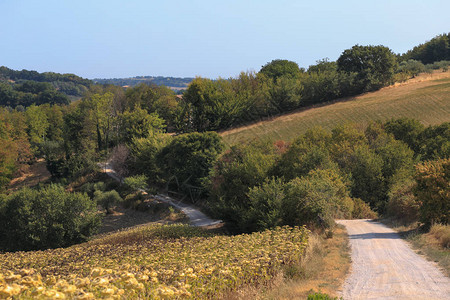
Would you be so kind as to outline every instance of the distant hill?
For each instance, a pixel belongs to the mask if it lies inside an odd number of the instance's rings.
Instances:
[[[186,89],[189,84],[194,78],[189,77],[185,78],[176,77],[150,76],[135,76],[137,77],[127,78],[98,79],[93,79],[94,83],[104,84],[111,84],[121,86],[128,86],[132,87],[137,85],[141,83],[153,84],[158,85],[163,85],[171,88],[175,90],[181,90]]]
[[[73,74],[63,74],[51,72],[46,72],[40,73],[36,71],[26,70],[21,71],[10,69],[4,66],[0,66],[0,106],[6,106],[15,107],[20,105],[26,107],[35,104],[43,104],[47,103],[54,104],[68,104],[72,100],[79,99],[89,88],[94,83],[91,81]]]
[[[398,83],[377,91],[337,100],[314,107],[305,108],[276,117],[251,124],[226,130],[220,133],[227,144],[231,145],[254,139],[284,140],[289,141],[313,127],[320,126],[326,129],[331,129],[344,122],[354,122],[365,126],[371,121],[379,120],[384,121],[394,118],[406,117],[416,119],[428,126],[450,121],[450,72],[443,72],[439,70],[431,74],[422,74],[404,83]]]

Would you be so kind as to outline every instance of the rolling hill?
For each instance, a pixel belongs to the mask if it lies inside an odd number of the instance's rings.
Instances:
[[[379,120],[383,121],[393,118],[405,117],[419,119],[424,125],[432,125],[450,121],[450,72],[443,72],[439,71],[432,74],[422,74],[403,83],[398,83],[380,90],[353,97],[344,98],[319,106],[302,109],[286,114],[244,126],[230,129],[220,133],[227,144],[231,145],[253,139],[264,139],[289,141],[313,127],[318,126],[328,129],[333,128],[337,125],[346,122],[355,122],[366,126],[371,121]]]

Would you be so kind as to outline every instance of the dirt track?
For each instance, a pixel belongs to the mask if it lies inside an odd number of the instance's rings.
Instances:
[[[450,299],[450,279],[446,276],[431,263],[417,254],[391,229],[380,223],[368,220],[342,220],[337,222],[346,226],[349,236],[352,254],[352,270],[344,285],[342,295],[346,299]]]

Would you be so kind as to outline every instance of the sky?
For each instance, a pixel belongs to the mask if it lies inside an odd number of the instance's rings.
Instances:
[[[26,69],[41,72],[73,73],[86,78],[116,78],[140,76],[156,76],[224,78],[235,77],[242,71],[259,71],[262,65],[275,59],[286,59],[294,61],[306,68],[324,57],[335,61],[342,52],[356,44],[365,45],[385,45],[397,53],[403,53],[415,46],[450,30],[450,1],[446,0],[375,0],[328,0],[300,1],[286,0],[134,0],[0,0],[0,64],[16,70]]]

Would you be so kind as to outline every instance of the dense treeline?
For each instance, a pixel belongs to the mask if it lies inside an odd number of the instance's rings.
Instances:
[[[17,84],[0,83],[0,105],[14,108],[18,107],[22,109],[31,105],[50,104],[69,104],[70,101],[67,95],[56,90],[54,86],[47,82],[25,81],[24,82]]]
[[[292,110],[301,107],[315,104],[378,89],[394,82],[394,76],[397,69],[397,62],[394,54],[388,48],[381,46],[361,46],[357,45],[352,48],[344,51],[336,63],[325,60],[320,61],[306,71],[293,62],[285,60],[275,60],[267,64],[257,73],[241,73],[238,78],[228,80],[220,79],[214,81],[197,77],[189,86],[180,103],[182,110],[185,114],[184,119],[190,119],[189,123],[184,123],[184,131],[198,131],[219,130]]]
[[[280,225],[290,225],[307,224],[311,226],[332,226],[334,218],[374,217],[369,207],[380,214],[388,214],[403,218],[410,217],[417,218],[420,213],[423,223],[443,222],[448,224],[448,164],[450,141],[450,123],[427,127],[420,126],[419,130],[409,124],[418,124],[415,120],[399,119],[383,123],[372,123],[364,131],[354,124],[341,125],[330,132],[318,128],[310,130],[288,145],[283,142],[272,143],[258,142],[234,146],[220,157],[211,174],[207,186],[209,197],[206,204],[212,214],[227,221],[237,231],[252,231]],[[429,163],[434,167],[419,167],[417,172],[414,167],[420,160],[437,159],[448,159],[437,164]],[[425,146],[414,151],[404,142],[418,133],[417,143]],[[409,193],[410,197],[405,203],[403,196]],[[389,132],[395,130],[397,139]]]
[[[422,62],[424,64],[431,64],[435,62],[444,61],[450,61],[450,33],[444,34],[435,37],[429,41],[423,44],[421,44],[408,51],[404,54],[399,57],[403,61],[410,60],[414,60]]]
[[[154,84],[159,86],[163,85],[169,87],[186,88],[189,84],[194,78],[187,77],[187,78],[174,77],[154,76],[138,76],[130,78],[122,78],[100,79],[93,79],[94,82],[101,84],[111,84],[121,86],[128,86],[133,87],[140,84],[144,83],[149,84]]]
[[[0,70],[0,106],[9,106],[13,108],[20,106],[26,107],[33,104],[38,105],[47,103],[50,104],[68,104],[70,101],[67,96],[80,97],[88,90],[92,83],[90,80],[82,78],[73,74],[62,74],[50,72],[41,73],[34,71],[23,70],[19,71],[13,70],[1,65]]]

